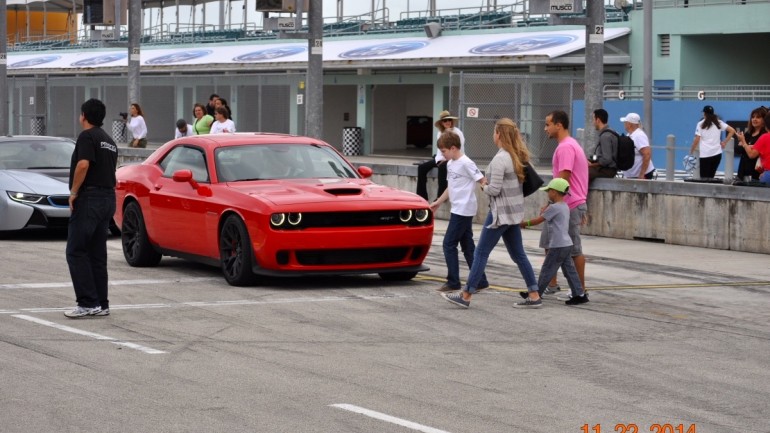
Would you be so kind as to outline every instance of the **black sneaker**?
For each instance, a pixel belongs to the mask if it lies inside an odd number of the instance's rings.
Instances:
[[[524,299],[528,299],[529,295],[528,297],[528,291],[523,291],[525,292],[519,292],[519,295]]]
[[[566,305],[577,305],[587,303],[590,301],[586,295],[581,295],[583,296],[574,296],[567,300],[565,302]]]
[[[436,289],[439,292],[450,292],[460,290],[460,288],[454,288],[445,283],[440,288]]]
[[[462,308],[469,308],[470,302],[463,299],[462,295],[461,293],[451,294],[442,293],[441,295],[445,300],[458,306]]]

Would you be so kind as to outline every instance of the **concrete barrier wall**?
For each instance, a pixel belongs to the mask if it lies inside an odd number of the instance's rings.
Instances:
[[[582,230],[585,234],[615,238],[647,240],[675,244],[769,254],[770,250],[770,188],[749,187],[662,181],[644,181],[621,179],[597,179],[591,186],[588,200],[589,220]],[[417,167],[408,163],[374,163],[359,161],[355,165],[366,165],[373,168],[373,182],[409,191],[416,191]],[[151,149],[134,149],[120,148],[119,164],[142,161],[151,153]],[[545,193],[537,192],[525,199],[526,217],[535,217],[546,201]],[[482,224],[488,211],[488,201],[485,195],[479,193],[479,211],[474,220]],[[435,170],[428,177],[428,189],[432,199],[437,189]],[[435,216],[441,219],[449,219],[449,205],[445,203]],[[550,180],[550,175],[541,174],[546,181]]]
[[[637,239],[683,245],[770,254],[770,188],[764,188],[692,183],[677,181],[645,181],[621,179],[596,179],[591,186],[588,198],[589,220],[582,230],[585,234],[625,239]],[[416,166],[381,164],[369,164],[374,172],[372,178],[374,182],[399,188],[408,191],[416,191]],[[526,216],[535,217],[547,199],[544,193],[537,192],[525,199]],[[483,223],[488,210],[488,201],[485,195],[479,193],[479,211],[473,221]],[[437,187],[435,176],[432,172],[428,179],[428,192],[434,195]],[[436,214],[436,218],[449,219],[449,207],[446,203]],[[540,174],[547,182],[552,176]]]

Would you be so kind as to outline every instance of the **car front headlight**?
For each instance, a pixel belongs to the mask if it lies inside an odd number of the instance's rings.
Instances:
[[[7,193],[11,199],[17,202],[28,204],[35,204],[39,203],[44,200],[46,196],[37,194],[8,191]]]
[[[415,211],[415,218],[417,222],[422,223],[426,221],[429,217],[430,215],[430,211],[426,209],[419,209]]]
[[[270,220],[271,224],[276,227],[281,227],[279,226],[283,225],[286,220],[286,214],[282,213],[276,213],[271,215]]]

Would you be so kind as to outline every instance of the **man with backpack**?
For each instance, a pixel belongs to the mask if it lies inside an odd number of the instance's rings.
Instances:
[[[608,127],[608,112],[603,109],[598,109],[593,111],[595,129],[599,132],[599,140],[592,156],[589,160],[589,182],[596,178],[614,178],[617,174],[618,169],[616,162],[616,157],[618,149],[618,141],[619,137],[617,133]]]

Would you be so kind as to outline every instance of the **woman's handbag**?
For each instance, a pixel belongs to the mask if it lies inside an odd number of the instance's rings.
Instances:
[[[525,179],[522,185],[523,196],[527,197],[539,189],[544,183],[543,179],[539,176],[535,169],[529,164],[525,164],[524,167]]]

